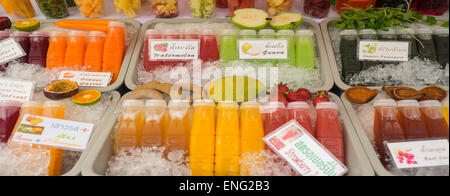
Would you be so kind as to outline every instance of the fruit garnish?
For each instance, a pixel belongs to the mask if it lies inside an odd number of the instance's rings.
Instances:
[[[25,20],[21,20],[13,24],[14,28],[20,31],[25,31],[29,32],[34,31],[40,28],[40,21],[37,19],[23,19]]]
[[[420,92],[425,94],[425,96],[420,99],[421,101],[426,100],[434,100],[443,101],[447,96],[447,92],[443,89],[439,87],[435,86],[429,86],[431,87],[427,87],[420,90]]]
[[[396,100],[400,100],[413,99],[418,100],[425,96],[425,93],[420,92],[412,88],[406,87],[397,87],[392,90],[392,98]]]
[[[96,103],[100,100],[101,96],[101,92],[100,92],[96,90],[87,90],[78,93],[72,97],[72,102],[73,102],[80,105],[92,105]]]
[[[358,87],[352,87],[348,89],[345,91],[345,95],[350,102],[359,104],[363,104],[368,102],[377,96],[378,92],[377,90],[373,90],[366,87],[356,86]]]
[[[310,91],[304,88],[301,88],[296,91],[294,92],[298,95],[306,99],[307,100],[312,100],[312,97]]]
[[[301,14],[293,13],[282,13],[277,16],[273,17],[269,23],[271,27],[277,30],[295,30],[302,22],[303,18]]]
[[[234,16],[232,18],[232,23],[236,26],[241,29],[252,29],[257,30],[264,29],[267,25],[269,23],[267,19],[268,17],[268,13],[263,10],[254,8],[246,8],[242,9],[239,9],[234,12]]]
[[[319,91],[315,93],[315,98],[313,102],[314,106],[316,107],[318,103],[324,102],[328,102],[330,101],[328,92],[326,91]]]

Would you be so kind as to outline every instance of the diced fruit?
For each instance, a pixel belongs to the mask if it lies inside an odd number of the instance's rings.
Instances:
[[[234,16],[232,18],[232,23],[236,26],[241,29],[250,29],[259,30],[265,28],[269,22],[268,23],[267,17],[268,19],[268,13],[263,10],[254,8],[247,8],[243,9],[239,9],[234,12]]]
[[[282,13],[277,16],[273,17],[271,21],[270,22],[270,26],[275,29],[278,30],[293,30],[297,28],[302,22],[303,18],[301,14],[293,13]]]
[[[11,23],[10,19],[7,17],[0,17],[0,30],[3,30],[10,29],[12,24]]]
[[[73,102],[80,105],[92,105],[96,103],[100,100],[101,96],[101,92],[100,92],[96,90],[87,90],[78,93],[72,97],[72,102]]]
[[[13,24],[14,28],[20,31],[27,31],[29,32],[34,31],[40,28],[40,21],[37,19],[26,19],[19,21]]]
[[[44,89],[44,94],[47,98],[55,100],[63,99],[66,98],[71,97],[77,93],[79,88],[78,84],[75,82],[67,80],[58,80],[53,82],[48,86]]]

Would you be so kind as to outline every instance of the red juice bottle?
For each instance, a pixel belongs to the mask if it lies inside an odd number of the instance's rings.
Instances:
[[[303,7],[304,10],[303,11],[305,15],[311,16],[317,18],[323,18],[328,16],[329,10],[331,6],[331,0],[304,0]]]
[[[419,103],[415,100],[402,100],[397,102],[398,112],[398,117],[401,125],[405,132],[405,135],[407,139],[424,139],[429,137],[429,135],[424,121],[422,120],[420,111],[419,110]]]
[[[163,32],[163,39],[170,41],[176,41],[181,39],[181,34],[179,30],[173,29],[168,29]],[[166,66],[174,67],[178,65],[179,63],[183,63],[183,61],[171,60],[165,60],[167,61],[163,61],[163,65]]]
[[[30,33],[26,32],[19,31],[15,31],[9,35],[14,39],[19,43],[26,55],[22,57],[17,59],[18,62],[23,63],[28,63],[28,56],[30,49],[30,41],[29,39]]]
[[[152,48],[149,48],[150,42],[152,40],[162,39],[162,33],[158,30],[154,29],[150,29],[146,31],[145,35],[146,39],[145,37],[144,55],[143,54],[144,62],[144,69],[147,71],[152,71],[156,69],[162,65],[163,63],[162,61],[154,60],[151,59],[150,54]]]
[[[307,102],[292,102],[287,105],[288,112],[288,119],[291,120],[295,119],[300,125],[304,128],[313,136],[315,135],[314,132],[310,115],[311,110]]]
[[[439,16],[444,14],[449,8],[449,1],[447,0],[416,0],[413,7],[413,10],[415,10],[424,15],[434,15]]]
[[[19,118],[20,112],[21,103],[13,101],[0,101],[0,143],[6,143],[8,140],[15,126],[15,124],[18,118]]]
[[[200,43],[200,37],[199,32],[195,29],[191,28],[187,28],[183,30],[181,34],[181,39],[184,40],[194,41],[198,40]],[[185,64],[186,64],[193,61],[191,60],[187,60],[185,61],[181,61]]]
[[[285,105],[281,102],[271,102],[269,103],[263,107],[264,115],[264,125],[265,135],[269,134],[283,125],[287,122],[288,122],[287,117],[287,110]]]
[[[30,50],[28,58],[28,63],[31,64],[38,64],[42,66],[42,67],[46,67],[46,61],[47,53],[49,45],[49,35],[45,33],[41,32],[33,32],[30,36]]]
[[[343,163],[345,163],[345,157],[343,137],[338,111],[338,107],[335,103],[331,102],[322,102],[317,104],[316,108],[317,112],[316,127],[316,139],[326,148],[337,158]]]
[[[444,116],[442,112],[441,105],[438,101],[433,100],[430,100],[426,101],[421,101],[420,104],[420,109],[422,116],[423,120],[424,120],[431,138],[449,138],[449,127],[446,122]]]
[[[200,59],[204,62],[213,62],[219,60],[219,50],[216,33],[213,29],[205,29],[202,31],[201,38],[200,55]]]

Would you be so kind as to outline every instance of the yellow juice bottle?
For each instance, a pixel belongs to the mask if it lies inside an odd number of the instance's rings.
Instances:
[[[144,112],[144,122],[145,120],[144,126],[142,130],[141,143],[141,147],[160,147],[164,145],[163,134],[164,136],[164,128],[166,120],[166,116],[167,104],[164,100],[148,100],[145,105]]]
[[[115,135],[114,154],[116,154],[123,148],[133,148],[140,147],[142,130],[144,124],[143,111],[144,105],[144,101],[138,100],[124,100],[122,104],[122,108],[123,108]]]
[[[190,105],[189,101],[185,100],[171,100],[168,106],[169,110],[168,113],[168,117],[164,139],[165,146],[168,153],[175,150],[182,150],[189,151],[190,122],[189,109],[190,111]]]
[[[61,119],[65,119],[65,111],[66,107],[64,102],[56,101],[45,101],[43,105],[43,111],[42,115],[46,117]],[[48,166],[49,171],[48,175],[51,176],[59,176],[61,172],[63,153],[65,152],[61,149],[60,149],[49,147],[50,153],[50,159],[49,168]]]
[[[215,158],[215,176],[240,176],[240,167],[239,163],[240,153],[240,137],[239,116],[238,112],[239,108],[238,104],[235,102],[224,101],[219,103],[217,107],[218,112],[217,113],[216,141]]]
[[[210,100],[199,100],[194,103],[194,114],[192,127],[191,131],[190,142],[190,154],[189,158],[190,162],[190,167],[192,171],[193,176],[214,176],[214,161],[215,139],[215,103]]]
[[[449,124],[449,103],[447,99],[446,103],[445,101],[442,107],[443,114],[445,119],[447,123],[448,126]]]

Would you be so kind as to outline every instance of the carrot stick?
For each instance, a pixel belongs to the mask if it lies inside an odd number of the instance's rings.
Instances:
[[[56,22],[58,23],[54,23],[54,25],[60,27],[64,28],[75,29],[91,31],[100,31],[107,32],[108,30],[108,26],[106,25],[102,25],[84,24],[68,23],[60,22]]]

